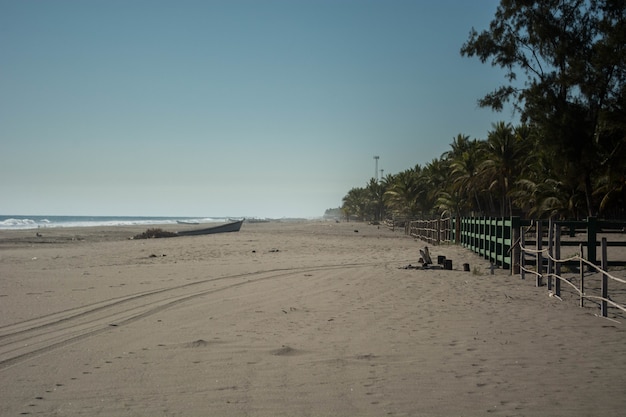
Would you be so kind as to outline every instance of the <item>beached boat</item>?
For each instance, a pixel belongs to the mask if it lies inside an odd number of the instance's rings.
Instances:
[[[201,229],[186,230],[177,232],[177,236],[191,236],[209,234],[223,233],[230,232],[238,232],[243,224],[244,220],[242,220],[210,227]]]

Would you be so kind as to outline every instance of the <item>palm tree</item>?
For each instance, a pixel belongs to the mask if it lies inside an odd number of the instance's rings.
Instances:
[[[474,140],[467,143],[462,152],[458,152],[450,155],[454,155],[450,161],[451,174],[453,183],[451,189],[460,193],[459,198],[466,200],[463,209],[471,211],[482,212],[481,201],[480,203],[479,192],[484,188],[481,183],[483,178],[480,175],[479,168],[484,160],[485,150],[484,143]]]
[[[511,186],[521,170],[522,162],[522,154],[523,148],[517,138],[511,124],[506,124],[502,121],[492,125],[493,130],[488,133],[486,147],[486,157],[481,166],[481,171],[489,180],[489,189],[499,195],[500,216],[509,216],[512,212],[512,203],[508,195]]]
[[[421,202],[421,206],[422,214],[431,214],[435,208],[435,204],[438,198],[440,193],[448,189],[452,183],[449,162],[442,158],[438,159],[434,159],[425,165],[427,166],[422,170],[421,181],[425,188]]]
[[[419,202],[421,195],[425,192],[419,183],[419,176],[421,172],[421,167],[417,165],[412,169],[406,170],[394,176],[393,183],[390,185],[385,193],[385,200],[387,205],[394,214],[403,217],[413,217],[418,213],[420,207]]]
[[[441,156],[442,159],[452,160],[456,158],[460,155],[469,150],[470,146],[470,135],[464,135],[459,133],[453,140],[454,141],[450,144],[451,150],[444,152]]]
[[[383,219],[384,211],[384,196],[386,189],[384,184],[381,180],[379,183],[376,179],[372,178],[367,186],[368,195],[369,193],[370,204],[372,211],[370,214],[375,221],[380,221]]]
[[[362,220],[365,218],[369,201],[367,189],[356,187],[351,189],[343,199],[342,210],[346,216],[349,222],[350,217],[354,215],[359,219]]]

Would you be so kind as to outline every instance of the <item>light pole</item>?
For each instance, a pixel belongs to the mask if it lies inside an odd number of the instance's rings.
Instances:
[[[378,181],[378,164],[379,156],[374,156],[375,164],[375,177],[377,183]]]

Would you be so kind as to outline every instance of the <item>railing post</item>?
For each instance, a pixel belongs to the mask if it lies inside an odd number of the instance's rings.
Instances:
[[[496,254],[496,260],[499,255],[502,259],[502,266],[503,270],[506,266],[505,253],[505,218],[501,216],[500,220],[500,225],[496,227],[497,231],[496,238],[497,247]]]
[[[478,252],[480,256],[485,257],[484,244],[484,229],[485,217],[479,217],[477,221],[477,230],[476,228],[477,236],[477,244]],[[483,249],[482,253],[481,254],[481,249]]]
[[[519,263],[520,255],[521,250],[518,241],[520,238],[520,221],[519,217],[515,217],[511,216],[510,232],[511,240],[511,244],[514,245],[511,251],[511,275],[520,273]],[[521,240],[519,243],[521,244]]]
[[[459,221],[459,228],[458,226],[459,231],[458,240],[460,244],[464,247],[466,247],[466,240],[467,228],[466,230],[467,224],[466,226],[467,219],[466,217],[462,217]]]
[[[525,268],[526,264],[525,259],[525,235],[522,231],[521,226],[520,229],[520,247],[519,256],[520,276],[523,281],[525,278]]]
[[[551,291],[553,286],[552,284],[553,264],[552,258],[553,256],[553,219],[551,218],[549,219],[548,240],[548,251],[547,274],[547,286],[549,291]]]
[[[536,286],[539,287],[543,286],[543,267],[542,244],[542,224],[541,220],[537,220],[536,225],[536,272],[537,270]]]
[[[597,262],[597,252],[596,248],[597,242],[597,221],[596,217],[587,217],[587,260],[596,266]]]
[[[602,296],[601,305],[601,313],[602,317],[607,317],[608,309],[607,303],[606,299],[608,298],[608,277],[606,273],[608,267],[607,252],[607,238],[603,236],[601,243],[601,265],[603,272],[602,276],[601,291],[601,298]]]
[[[485,229],[484,233],[485,247],[486,247],[485,252],[485,256],[491,263],[495,263],[492,258],[493,242],[491,238],[492,234],[492,218],[485,218]]]
[[[554,237],[555,239],[554,252],[554,256],[557,261],[560,261],[561,257],[561,227],[559,223],[555,223],[555,233]],[[554,266],[556,278],[555,283],[555,295],[559,297],[561,296],[561,278],[560,280],[561,272],[561,262],[560,262],[556,262]]]
[[[495,260],[493,258],[492,254],[494,251],[493,241],[492,236],[494,235],[493,226],[494,217],[489,217],[486,221],[485,238],[488,249],[486,252],[488,258],[490,262],[495,264]]]
[[[580,307],[584,307],[584,292],[585,288],[584,283],[584,265],[583,258],[584,260],[583,251],[583,243],[579,244],[580,260],[579,268],[580,280]]]
[[[461,236],[460,234],[461,244],[465,247],[467,247],[468,225],[468,220],[465,216],[461,221],[462,221],[461,226]]]

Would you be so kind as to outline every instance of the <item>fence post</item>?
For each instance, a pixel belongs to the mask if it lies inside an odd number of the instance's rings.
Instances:
[[[457,243],[461,244],[464,248],[465,246],[466,222],[466,218],[464,217],[459,217],[461,216],[457,217],[458,224],[455,229],[455,231],[458,230],[458,233],[456,237]]]
[[[543,284],[543,268],[542,245],[542,224],[541,220],[537,220],[536,227],[536,269],[537,273],[536,284],[537,287],[541,287]]]
[[[436,244],[439,245],[440,245],[441,241],[441,219],[437,219],[437,223],[436,240]]]
[[[580,260],[579,270],[580,278],[580,307],[584,307],[584,289],[585,291],[584,282],[584,265],[583,258],[583,243],[579,244]]]
[[[463,217],[459,219],[459,232],[458,239],[459,241],[463,247],[467,247],[466,244],[467,225],[466,224],[467,222],[467,218]]]
[[[519,256],[520,276],[523,281],[525,278],[525,265],[526,267],[525,258],[525,235],[520,226],[520,244],[519,242],[520,247]]]
[[[515,216],[516,217],[511,216],[510,230],[511,244],[514,245],[511,249],[511,275],[520,273],[520,266],[519,262],[520,256],[520,247],[521,241],[519,242],[521,229],[520,225],[520,221],[519,217]]]
[[[597,264],[597,253],[596,249],[597,241],[597,221],[596,217],[588,217],[587,220],[587,260],[593,264]]]
[[[561,225],[555,222],[555,236],[554,257],[557,261],[554,266],[555,266],[555,273],[556,277],[555,284],[555,295],[561,297],[561,278],[560,280],[561,273],[561,262],[559,262],[561,258]]]
[[[497,265],[497,260],[495,254],[497,249],[495,245],[495,240],[497,240],[497,231],[495,226],[497,223],[497,218],[490,217],[488,220],[488,227],[486,230],[485,238],[487,239],[489,246],[489,261]]]
[[[501,224],[498,228],[499,231],[498,234],[500,238],[499,248],[496,254],[496,256],[500,255],[502,258],[502,268],[506,268],[506,261],[505,257],[506,253],[505,246],[505,219],[504,217],[500,218]]]
[[[486,248],[487,246],[486,255],[486,259],[489,259],[490,262],[496,264],[492,257],[492,253],[494,249],[493,246],[493,241],[491,237],[493,236],[492,225],[493,218],[489,217],[490,218],[486,218],[485,223],[484,237]]]
[[[482,257],[486,259],[485,257],[485,253],[488,253],[484,250],[485,244],[484,238],[485,234],[483,228],[484,230],[485,221],[485,217],[479,217],[476,221],[476,231],[478,236],[476,238],[476,245],[478,248],[479,254],[481,249],[483,249],[483,253],[481,253]]]
[[[553,229],[554,225],[551,217],[548,224],[549,226],[548,233],[548,251],[547,274],[547,286],[549,291],[551,291],[553,286],[552,283],[553,280],[552,277],[554,265],[552,260],[553,254]]]
[[[608,308],[606,299],[608,298],[608,277],[606,273],[608,267],[607,252],[607,238],[603,236],[601,243],[601,265],[603,272],[602,276],[601,291],[601,298],[602,296],[601,305],[601,311],[602,317],[607,317],[607,313]]]

